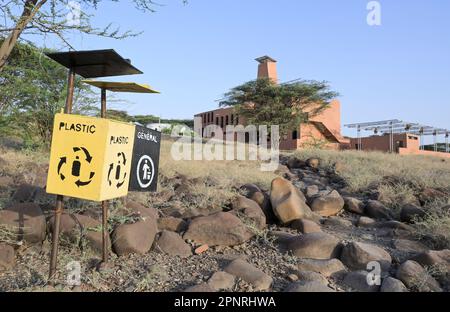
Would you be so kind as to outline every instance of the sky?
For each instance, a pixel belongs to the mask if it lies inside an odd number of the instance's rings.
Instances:
[[[76,35],[71,40],[77,50],[113,48],[143,71],[143,75],[113,78],[117,81],[133,81],[147,83],[162,93],[158,95],[121,94],[119,103],[114,103],[115,108],[125,109],[131,114],[152,114],[167,118],[192,118],[194,114],[217,108],[218,101],[227,90],[242,83],[256,78],[257,62],[253,59],[267,54],[277,60],[278,77],[281,82],[299,78],[329,81],[332,89],[340,93],[342,124],[375,120],[398,119],[441,127],[450,128],[450,101],[447,95],[450,85],[450,0],[381,0],[381,26],[370,26],[367,22],[369,0],[225,0],[190,0],[186,6],[179,0],[158,0],[164,5],[156,7],[157,13],[143,13],[133,8],[131,1],[110,2],[103,1],[94,13],[94,25],[105,25],[111,22],[125,30],[143,31],[142,35],[121,41]],[[56,41],[48,40],[43,43],[49,47],[57,47]],[[349,129],[344,134],[354,134]]]

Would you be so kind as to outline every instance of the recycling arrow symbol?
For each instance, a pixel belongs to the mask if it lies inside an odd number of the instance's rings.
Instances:
[[[124,152],[120,152],[118,153],[117,154],[117,158],[116,162],[110,163],[108,171],[108,184],[111,186],[115,183],[116,188],[119,188],[124,185],[127,176],[127,172],[124,172],[122,177],[122,166],[125,166],[127,161],[126,156]]]
[[[74,159],[71,165],[71,176],[78,179],[74,182],[77,187],[85,186],[91,183],[95,173],[91,171],[87,180],[83,180],[80,178],[81,174],[82,168],[86,167],[86,165],[82,166],[82,163],[79,155],[78,155],[81,150],[84,155],[84,161],[88,164],[90,164],[92,160],[92,157],[89,152],[85,147],[73,147],[73,157]],[[63,182],[66,178],[66,174],[65,176],[62,172],[63,167],[67,164],[68,156],[61,157],[57,167],[57,171],[58,175]]]

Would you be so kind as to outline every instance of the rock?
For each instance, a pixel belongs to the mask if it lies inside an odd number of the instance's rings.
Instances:
[[[372,226],[377,222],[373,219],[368,217],[361,216],[358,220],[357,225],[359,227],[368,227]]]
[[[266,219],[266,223],[271,224],[273,224],[277,222],[277,218],[274,213],[270,200],[270,196],[265,193],[261,192],[255,192],[250,199],[254,201],[259,205],[262,210],[264,214]]]
[[[208,285],[212,288],[217,291],[224,290],[232,290],[234,286],[235,282],[235,277],[227,272],[219,271],[220,272],[215,272],[210,278],[208,281]]]
[[[184,292],[215,292],[215,291],[209,284],[205,283],[200,283],[202,284],[192,286],[185,289]]]
[[[424,205],[427,203],[442,199],[442,198],[446,198],[448,195],[441,191],[436,189],[430,188],[425,188],[425,189],[421,191],[419,195],[417,196],[421,204]]]
[[[380,291],[383,292],[408,292],[408,290],[404,284],[399,280],[392,277],[387,277],[383,279]]]
[[[431,250],[422,252],[411,259],[423,266],[437,266],[445,268],[449,273],[450,271],[450,252],[449,248],[444,250],[438,251]]]
[[[15,203],[3,210],[0,210],[0,225],[3,225],[9,231],[17,236],[17,240],[23,240],[30,243],[41,243],[46,238],[46,226],[45,217],[39,205],[32,203]]]
[[[304,168],[306,166],[306,162],[295,157],[292,157],[288,159],[287,163],[287,167],[290,169],[295,169]]]
[[[254,201],[245,197],[239,195],[232,203],[232,210],[229,212],[234,214],[243,219],[245,224],[256,227],[256,229],[261,230],[266,227],[266,219],[265,215],[259,205]]]
[[[282,224],[286,224],[295,220],[305,218],[309,219],[312,218],[312,211],[305,202],[304,195],[287,180],[282,178],[275,178],[272,182],[270,196],[270,200],[275,214]]]
[[[306,160],[307,167],[308,166],[312,168],[317,169],[318,169],[320,165],[320,159],[318,158],[310,158]]]
[[[393,219],[393,216],[391,211],[380,202],[375,200],[369,200],[365,208],[365,214],[370,217],[377,219],[384,219],[389,220]]]
[[[183,259],[192,255],[191,247],[183,240],[179,234],[170,231],[164,230],[156,242],[156,246],[162,251],[167,254],[173,256],[179,256]]]
[[[338,228],[343,229],[347,229],[352,227],[353,225],[351,221],[339,217],[333,216],[328,218],[324,221],[324,225]]]
[[[368,270],[367,265],[369,262],[376,261],[380,264],[382,271],[388,271],[391,265],[392,259],[388,252],[381,248],[374,245],[358,242],[351,242],[343,247],[341,256],[341,260],[345,265],[351,269],[356,270]]]
[[[198,247],[194,250],[194,253],[197,255],[201,254],[205,252],[209,249],[209,246],[206,244],[204,244]]]
[[[396,250],[403,252],[413,254],[417,254],[422,252],[426,252],[429,248],[423,244],[419,242],[405,239],[397,239],[393,241],[393,245]]]
[[[85,215],[62,213],[60,221],[60,235],[73,244],[79,244],[82,239],[92,250],[100,254],[102,251],[102,223]],[[53,215],[49,220],[48,224],[50,233],[53,233],[54,219]],[[107,245],[110,250],[110,244],[109,235]]]
[[[12,201],[19,202],[33,202],[37,197],[40,192],[42,192],[42,188],[33,185],[27,184],[21,184],[17,189],[12,197]]]
[[[309,199],[311,199],[319,194],[319,187],[316,185],[311,185],[306,187],[306,197]]]
[[[364,214],[364,206],[363,202],[358,199],[351,197],[344,197],[344,209],[349,212],[359,214],[361,215]]]
[[[368,272],[366,271],[361,270],[359,271],[348,272],[343,280],[343,283],[354,290],[360,292],[378,292],[381,286],[377,285],[369,285],[367,278]]]
[[[187,222],[180,218],[170,216],[168,217],[164,217],[160,218],[157,220],[158,226],[158,230],[162,231],[165,230],[175,232],[182,232],[186,230],[187,228]]]
[[[130,224],[122,224],[116,227],[112,235],[113,244],[113,248],[116,254],[120,256],[133,253],[140,254],[146,254],[151,248],[158,230],[157,226],[157,222],[155,218],[148,216],[144,221],[140,221]]]
[[[309,259],[299,259],[297,266],[298,270],[303,271],[311,271],[319,273],[325,277],[329,277],[339,272],[347,270],[340,260],[336,259],[323,260]]]
[[[253,184],[244,184],[239,188],[245,197],[250,198],[256,193],[262,193],[262,191],[257,185]]]
[[[299,231],[304,234],[319,232],[322,232],[320,225],[316,223],[313,221],[305,219],[294,220],[290,225],[290,227]]]
[[[414,228],[411,226],[398,221],[390,220],[392,221],[382,221],[376,222],[376,223],[372,225],[377,228],[385,228],[401,230],[412,232],[414,231]]]
[[[334,290],[330,288],[325,284],[319,281],[299,281],[292,283],[283,291],[288,292],[316,292],[320,293],[321,292],[335,292]]]
[[[423,267],[419,263],[409,260],[400,265],[397,271],[396,277],[404,283],[408,288],[420,291],[427,292],[441,292],[442,290],[439,285],[439,284],[433,277],[429,275]]]
[[[413,222],[422,218],[426,215],[426,212],[421,208],[413,204],[408,204],[404,206],[403,206],[400,212],[400,221],[408,223],[415,223]]]
[[[312,281],[316,281],[326,285],[328,284],[328,281],[324,276],[317,272],[311,271],[296,271],[295,273],[298,278],[299,281],[308,281],[308,282]]]
[[[14,267],[15,263],[15,253],[14,248],[7,244],[0,242],[0,272],[5,270],[9,270]]]
[[[311,210],[325,217],[329,216],[333,216],[339,213],[343,209],[344,205],[344,201],[338,192],[334,190],[325,196],[314,199],[311,205]]]
[[[241,259],[236,259],[227,266],[224,271],[242,279],[253,286],[256,291],[262,291],[270,289],[271,285],[273,281],[271,277],[252,265],[248,263]]]
[[[188,229],[184,235],[184,239],[189,239],[200,244],[207,244],[210,246],[232,246],[241,244],[255,235],[243,224],[241,220],[234,215],[228,212],[219,212],[208,216],[202,217],[198,217],[192,220],[188,227]]]
[[[317,232],[315,233],[310,233],[295,237],[295,238],[290,240],[287,247],[294,255],[300,258],[321,259],[329,259],[334,258],[338,256],[340,251],[340,241],[335,237],[329,234],[321,232]]]

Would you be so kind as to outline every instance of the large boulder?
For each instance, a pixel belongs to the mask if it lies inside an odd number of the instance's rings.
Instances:
[[[393,219],[393,213],[386,207],[380,202],[375,200],[369,200],[366,205],[365,210],[365,214],[370,217],[377,219],[384,219],[389,220]]]
[[[42,188],[39,187],[34,185],[27,184],[25,183],[26,184],[21,184],[14,193],[12,197],[12,201],[19,202],[32,202],[38,197],[41,192],[43,192]]]
[[[388,252],[381,248],[370,244],[358,242],[350,242],[343,247],[341,256],[341,260],[345,265],[351,269],[356,270],[367,270],[367,264],[370,262],[375,261],[379,263],[383,271],[388,271],[392,263],[392,259]]]
[[[423,252],[413,257],[412,259],[423,266],[430,266],[441,267],[445,268],[447,272],[450,272],[450,252],[449,248],[444,250],[438,251],[431,250]]]
[[[334,190],[328,194],[324,196],[319,197],[313,200],[311,206],[311,210],[325,217],[329,216],[333,216],[339,213],[343,209],[344,205],[344,200],[336,190]]]
[[[382,292],[408,292],[408,290],[406,286],[399,280],[392,277],[387,277],[383,279],[382,284],[380,290]]]
[[[45,217],[39,205],[32,203],[15,203],[0,212],[0,226],[2,226],[8,231],[17,236],[17,240],[23,240],[29,243],[41,243],[46,238],[46,224]]]
[[[418,254],[422,252],[425,252],[430,249],[427,246],[420,242],[406,239],[394,239],[392,243],[394,248],[398,251],[409,254]]]
[[[217,291],[224,290],[230,290],[234,287],[235,281],[235,276],[226,272],[220,271],[218,271],[213,274],[208,281],[208,285]]]
[[[158,230],[157,225],[157,221],[154,217],[150,216],[145,217],[145,220],[141,220],[131,224],[122,224],[116,227],[112,235],[113,245],[114,252],[120,256],[133,253],[140,254],[146,254],[151,248]]]
[[[273,281],[271,277],[251,264],[248,263],[241,259],[236,259],[229,264],[224,270],[226,272],[242,279],[253,286],[255,291],[261,291],[270,289],[271,285]]]
[[[243,196],[238,195],[233,201],[232,204],[232,210],[231,212],[244,220],[244,222],[248,222],[250,226],[254,226],[258,229],[261,230],[266,227],[266,218],[264,213],[259,205],[254,201]]]
[[[316,293],[327,292],[335,292],[334,290],[328,287],[325,283],[318,281],[298,281],[288,285],[286,289],[283,291],[288,292],[312,292]]]
[[[310,233],[301,235],[291,239],[287,245],[288,250],[289,250],[296,256],[300,258],[321,259],[330,259],[339,256],[340,250],[340,241],[335,237],[329,234],[321,232],[317,232],[315,233]]]
[[[183,259],[192,255],[191,247],[185,242],[179,234],[172,232],[164,230],[159,237],[156,242],[156,248],[159,248],[163,252],[172,256],[179,256]]]
[[[219,212],[208,216],[198,217],[192,220],[189,225],[187,230],[184,235],[184,239],[189,239],[199,244],[207,244],[210,246],[232,246],[241,244],[250,239],[254,235],[248,227],[244,225],[242,221],[232,213],[226,212]]]
[[[305,219],[300,219],[292,222],[290,225],[291,228],[295,229],[304,234],[319,232],[322,232],[320,225],[313,221]]]
[[[303,271],[311,271],[319,273],[324,276],[327,277],[333,276],[335,274],[346,270],[346,268],[340,260],[334,258],[332,259],[328,259],[324,260],[318,259],[299,259],[297,266],[298,270]]]
[[[283,178],[275,178],[272,182],[271,187],[270,198],[274,213],[280,221],[281,223],[286,224],[298,219],[308,218],[307,219],[313,218],[312,211],[305,202],[306,200],[303,194],[289,181]]]
[[[426,215],[426,212],[421,208],[416,205],[412,204],[407,204],[402,207],[402,208],[400,212],[400,221],[408,223],[413,223],[413,222],[422,218]]]
[[[397,271],[396,277],[404,283],[408,288],[420,291],[427,292],[441,292],[442,290],[440,287],[438,282],[418,263],[412,260],[408,260],[400,265]]]
[[[60,221],[60,235],[71,243],[74,244],[80,244],[84,247],[84,243],[95,252],[101,253],[103,244],[102,237],[102,226],[101,222],[87,216],[76,214],[72,214],[62,213]],[[48,221],[50,233],[53,233],[54,219],[54,215]],[[108,235],[107,247],[110,248],[110,240]]]
[[[15,262],[15,253],[14,248],[7,244],[3,243],[0,242],[0,272],[4,270],[8,270],[10,269],[14,266]]]
[[[353,290],[360,292],[378,292],[380,288],[380,285],[376,285],[375,283],[368,284],[368,272],[364,270],[358,270],[360,271],[355,271],[347,273],[344,278],[343,281],[344,284],[349,287]]]
[[[350,197],[344,197],[344,209],[349,212],[359,214],[361,215],[364,214],[364,205],[362,201],[356,198]]]

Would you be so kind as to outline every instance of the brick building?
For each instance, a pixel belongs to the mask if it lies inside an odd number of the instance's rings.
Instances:
[[[324,147],[334,149],[339,149],[343,146],[348,146],[350,142],[349,139],[342,137],[341,132],[340,103],[338,100],[333,100],[328,107],[319,114],[313,117],[306,123],[300,125],[297,129],[293,129],[288,135],[281,138],[280,145],[280,150],[293,150],[305,147],[313,146]],[[221,127],[226,135],[225,131],[226,125],[246,125],[246,120],[236,114],[233,107],[225,107],[197,114],[194,116],[202,118],[202,134],[204,138],[210,135],[204,131],[205,127],[209,125],[216,125]],[[258,63],[257,78],[268,78],[278,83],[276,60],[268,56],[264,56],[256,59]]]

